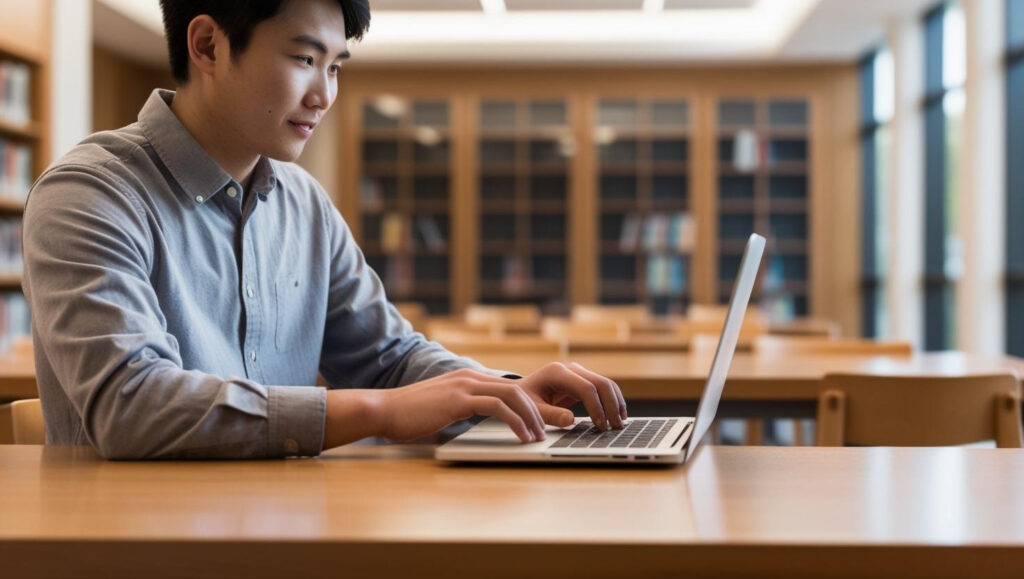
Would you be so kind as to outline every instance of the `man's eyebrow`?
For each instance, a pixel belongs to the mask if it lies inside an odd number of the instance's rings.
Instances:
[[[323,55],[326,55],[328,51],[326,45],[321,41],[309,35],[304,34],[291,38],[291,42],[307,45],[313,48]],[[337,59],[347,59],[351,56],[349,51],[345,49],[336,56]]]

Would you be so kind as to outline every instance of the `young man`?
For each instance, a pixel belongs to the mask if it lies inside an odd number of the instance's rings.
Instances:
[[[47,170],[32,189],[25,213],[25,290],[32,312],[37,375],[50,444],[91,444],[107,458],[240,458],[306,455],[373,435],[399,440],[418,438],[473,415],[493,415],[508,423],[523,442],[544,438],[544,424],[566,426],[573,420],[567,407],[581,400],[596,424],[619,428],[626,415],[626,405],[616,384],[579,366],[553,364],[519,380],[480,367],[415,334],[386,299],[380,280],[367,266],[344,221],[315,180],[294,163],[317,124],[334,102],[347,39],[360,38],[369,26],[368,0],[199,1],[161,0],[177,92],[155,90],[132,126],[90,137]],[[331,383],[331,389],[313,387],[318,371]]]

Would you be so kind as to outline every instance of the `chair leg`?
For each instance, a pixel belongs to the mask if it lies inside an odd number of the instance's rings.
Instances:
[[[764,421],[761,419],[746,419],[744,442],[745,445],[763,445]]]
[[[796,419],[789,421],[793,432],[793,446],[805,446],[806,444],[801,420]]]
[[[845,404],[845,394],[837,390],[828,390],[820,394],[818,406],[817,433],[817,446],[842,446],[844,442]]]
[[[1018,397],[1007,393],[996,396],[995,404],[996,442],[998,448],[1022,448],[1022,430],[1021,402]]]

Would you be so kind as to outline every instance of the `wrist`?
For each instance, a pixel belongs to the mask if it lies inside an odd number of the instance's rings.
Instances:
[[[339,446],[369,437],[382,435],[383,427],[381,391],[371,390],[328,390],[327,395],[327,412],[324,441],[324,449]]]

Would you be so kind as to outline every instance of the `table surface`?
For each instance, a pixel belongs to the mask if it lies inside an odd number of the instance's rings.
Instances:
[[[819,355],[788,356],[782,359],[764,357],[749,353],[737,353],[730,367],[729,378],[723,397],[727,400],[813,400],[817,398],[822,378],[828,372],[854,372],[935,376],[957,376],[1012,371],[1024,378],[1024,359],[1007,356],[981,356],[958,352],[917,353],[909,356]],[[616,381],[630,400],[691,400],[699,398],[711,363],[709,357],[680,352],[629,352],[580,353],[569,358]],[[31,359],[21,358],[0,358],[0,401],[37,397],[34,366]],[[473,357],[488,367],[525,373],[529,373],[554,360],[547,353],[482,353]]]
[[[1024,559],[1024,450],[987,449],[703,447],[688,466],[645,468],[455,466],[430,459],[433,447],[350,445],[313,459],[221,462],[106,462],[87,447],[0,446],[0,560],[18,575],[138,575],[167,576],[203,572],[242,572],[251,576],[286,576],[289,564],[308,574],[349,569],[355,574],[415,573],[419,576],[463,576],[474,570],[493,576],[572,574],[601,577],[680,572],[757,573],[761,576],[860,576],[882,568],[894,575],[1000,576],[1020,572]]]

